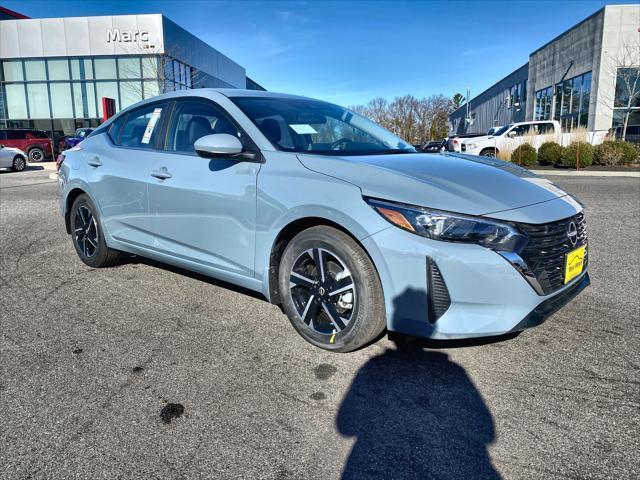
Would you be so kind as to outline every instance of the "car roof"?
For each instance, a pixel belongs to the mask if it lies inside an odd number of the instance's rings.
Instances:
[[[216,95],[222,95],[228,98],[242,97],[279,98],[311,100],[316,100],[309,97],[300,96],[281,93],[245,89],[197,88],[164,93],[138,102],[123,109],[99,126],[106,129],[115,119],[122,117],[124,113],[131,111],[140,107],[160,101],[174,99],[184,97],[199,97],[212,99]]]

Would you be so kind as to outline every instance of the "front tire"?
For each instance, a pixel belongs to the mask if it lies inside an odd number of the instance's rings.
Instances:
[[[12,170],[15,172],[19,172],[23,171],[26,167],[26,161],[24,157],[20,155],[16,155],[13,160],[12,166]]]
[[[28,152],[29,161],[34,162],[40,162],[44,160],[45,156],[44,150],[38,147],[33,147],[35,148],[31,148]]]
[[[87,194],[81,194],[74,202],[72,207],[70,219],[72,240],[75,250],[82,261],[87,265],[94,268],[100,268],[112,266],[120,262],[122,257],[121,253],[108,247],[105,242],[103,232],[97,210],[95,206]]]
[[[377,338],[385,329],[386,319],[382,287],[375,267],[366,253],[353,239],[340,230],[327,226],[316,226],[299,233],[287,246],[280,263],[278,281],[284,310],[293,326],[303,338],[313,345],[335,352],[347,352],[355,350]]]

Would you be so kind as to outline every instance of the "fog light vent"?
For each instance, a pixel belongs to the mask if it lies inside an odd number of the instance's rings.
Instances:
[[[431,259],[427,257],[427,270],[429,317],[429,322],[433,323],[439,319],[448,309],[451,303],[449,293],[441,273],[436,263]]]

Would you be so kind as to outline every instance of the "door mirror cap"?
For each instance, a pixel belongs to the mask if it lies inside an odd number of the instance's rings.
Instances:
[[[230,157],[241,154],[243,150],[242,144],[238,138],[229,134],[220,133],[207,135],[196,140],[194,147],[197,154],[205,158]]]
[[[516,136],[516,131],[514,130],[512,130],[507,133],[507,136],[512,138]]]

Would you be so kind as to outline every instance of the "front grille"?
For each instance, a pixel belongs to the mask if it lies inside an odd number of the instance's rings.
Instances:
[[[565,257],[567,253],[583,245],[587,245],[586,220],[583,211],[576,215],[569,218],[554,222],[540,225],[522,224],[517,224],[518,228],[529,237],[529,242],[520,254],[522,258],[533,272],[545,295],[552,293],[564,286]],[[577,228],[577,241],[574,247],[571,242],[567,233],[570,222],[574,222]],[[586,269],[588,261],[588,252],[586,253],[583,269]]]

